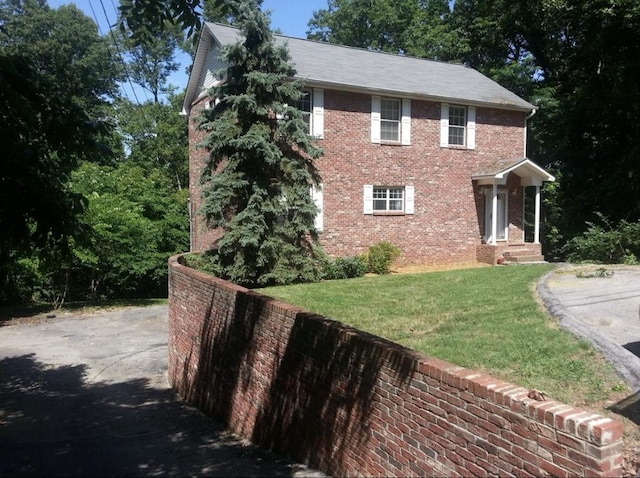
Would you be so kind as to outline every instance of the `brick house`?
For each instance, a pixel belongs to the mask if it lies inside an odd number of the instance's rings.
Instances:
[[[540,232],[540,187],[544,181],[553,181],[554,177],[526,158],[527,121],[535,112],[535,107],[469,67],[280,36],[275,36],[278,42],[286,43],[299,78],[304,78],[308,94],[299,106],[325,155],[315,162],[322,178],[322,188],[312,193],[320,210],[316,223],[323,249],[331,256],[348,256],[365,252],[369,246],[384,240],[394,244],[402,251],[401,262],[426,264],[477,261],[492,263],[502,260],[541,259]],[[204,136],[196,127],[200,109],[212,106],[206,91],[217,82],[214,74],[222,65],[218,57],[221,45],[238,42],[238,29],[207,22],[202,32],[186,92],[183,113],[189,117],[191,224],[193,252],[209,249],[218,231],[208,229],[198,212],[201,204],[199,177],[208,152],[195,147]],[[533,224],[525,242],[524,212],[526,187],[531,187]]]

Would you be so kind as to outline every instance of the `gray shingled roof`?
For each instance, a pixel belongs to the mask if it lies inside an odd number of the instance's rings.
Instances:
[[[276,35],[276,41],[280,44],[286,43],[299,78],[304,78],[309,86],[323,86],[328,88],[362,90],[384,94],[394,93],[398,95],[472,104],[485,105],[515,110],[530,111],[535,107],[474,69],[462,65],[433,61],[398,55],[375,52],[363,49]],[[239,39],[239,31],[234,28],[214,23],[207,22],[205,27],[221,45],[236,43]],[[199,70],[194,63],[194,73]],[[198,78],[190,78],[190,82]]]

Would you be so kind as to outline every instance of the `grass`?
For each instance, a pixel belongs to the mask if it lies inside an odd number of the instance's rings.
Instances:
[[[622,384],[611,366],[587,343],[559,328],[557,321],[549,317],[536,300],[533,288],[538,279],[554,267],[548,264],[522,267],[495,267],[415,274],[382,276],[265,288],[261,292],[403,345],[428,355],[434,356],[458,365],[478,370],[521,386],[545,391],[552,398],[571,405],[582,405],[604,400]]]

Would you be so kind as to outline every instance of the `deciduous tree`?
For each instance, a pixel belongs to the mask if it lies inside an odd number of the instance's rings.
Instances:
[[[106,153],[100,142],[106,126],[104,121],[106,98],[116,93],[118,72],[107,44],[98,36],[95,24],[71,4],[52,11],[43,0],[0,0],[0,141],[3,149],[0,177],[0,263],[4,264],[12,249],[35,244],[42,246],[47,240],[54,240],[74,232],[76,225],[74,219],[83,207],[83,199],[67,189],[66,180],[81,158],[94,159]]]

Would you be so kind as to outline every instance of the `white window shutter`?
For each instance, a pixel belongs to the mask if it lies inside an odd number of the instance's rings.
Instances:
[[[475,143],[476,121],[476,108],[469,105],[467,115],[467,149],[475,149]]]
[[[411,131],[411,100],[407,99],[403,99],[402,102],[401,135],[402,135],[401,141],[402,145],[410,145]]]
[[[373,185],[364,185],[363,200],[364,205],[363,212],[365,214],[373,214]]]
[[[313,115],[312,124],[313,130],[312,135],[318,138],[324,138],[324,89],[313,88]]]
[[[440,136],[440,147],[448,147],[449,145],[448,141],[449,133],[449,105],[446,103],[442,103],[441,106]]]
[[[405,214],[414,214],[414,208],[415,190],[414,186],[405,186]]]
[[[322,183],[316,186],[312,186],[311,191],[311,196],[317,208],[317,213],[315,218],[314,225],[316,231],[321,232],[323,231],[323,194]]]
[[[381,96],[372,96],[371,111],[371,143],[380,143],[381,139],[380,129],[381,111]]]

